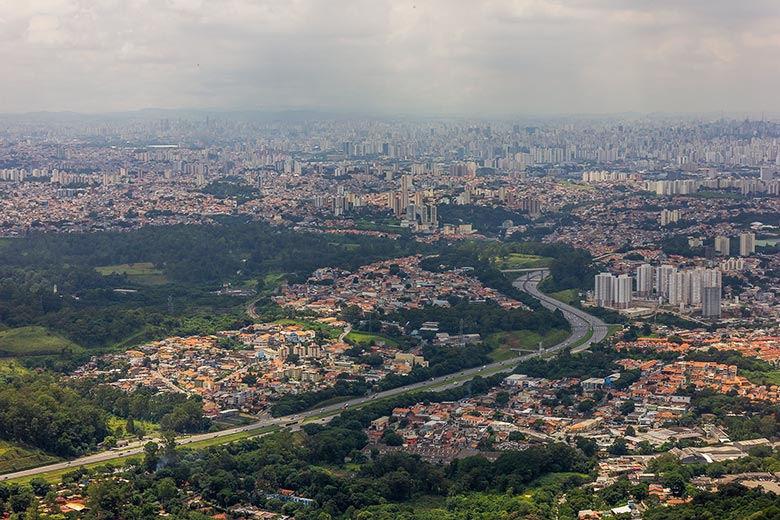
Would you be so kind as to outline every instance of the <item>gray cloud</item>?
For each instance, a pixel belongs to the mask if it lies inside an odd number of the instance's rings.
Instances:
[[[780,32],[780,5],[775,1],[675,0],[169,0],[0,0],[0,59],[3,65],[0,111],[65,110],[92,111],[129,110],[148,107],[221,109],[295,107],[413,113],[548,113],[577,112],[751,110],[779,111],[774,85],[780,80]]]

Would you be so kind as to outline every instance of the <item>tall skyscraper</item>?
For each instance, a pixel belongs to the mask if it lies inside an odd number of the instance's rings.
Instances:
[[[729,237],[717,236],[714,243],[715,251],[719,254],[723,256],[730,256],[730,241]]]
[[[715,286],[713,287],[706,287],[703,289],[702,312],[702,316],[705,318],[720,318],[721,314],[721,286]]]
[[[668,283],[668,293],[667,298],[669,303],[673,305],[685,304],[686,282],[686,278],[685,273],[675,271],[669,276]]]
[[[613,280],[612,284],[613,286],[613,303],[615,307],[623,309],[628,308],[632,298],[632,278],[627,274],[622,274]]]
[[[657,296],[667,299],[669,298],[669,294],[672,276],[678,271],[673,265],[661,265],[656,270],[656,292]]]
[[[749,256],[755,252],[755,234],[750,232],[745,232],[740,234],[740,256],[744,257]]]
[[[644,264],[637,268],[637,296],[642,297],[648,297],[652,294],[653,286],[653,268],[648,264]]]
[[[595,276],[595,295],[594,293],[595,305],[603,307],[611,307],[613,303],[613,281],[614,277],[609,273],[601,273]]]
[[[408,207],[410,200],[410,192],[413,186],[412,183],[412,176],[408,174],[404,174],[401,178],[401,191],[400,195],[401,199],[401,207],[404,208]]]

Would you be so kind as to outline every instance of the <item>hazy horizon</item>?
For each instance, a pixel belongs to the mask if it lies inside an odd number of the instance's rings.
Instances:
[[[0,113],[71,112],[98,114],[152,109],[206,111],[316,111],[384,115],[476,116],[524,115],[533,116],[644,114],[779,114],[780,106],[773,89],[780,78],[780,67],[772,66],[780,49],[780,4],[766,0],[742,2],[693,0],[684,4],[669,0],[626,2],[615,0],[574,0],[402,1],[226,0],[220,3],[203,0],[32,0],[23,5],[12,0],[0,0],[0,56],[5,64]]]

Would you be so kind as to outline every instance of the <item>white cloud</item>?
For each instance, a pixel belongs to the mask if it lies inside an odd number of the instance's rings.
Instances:
[[[631,110],[780,109],[770,88],[749,88],[780,81],[780,68],[765,66],[775,61],[780,4],[772,1],[692,0],[481,0],[143,0],[0,0],[0,58],[7,81],[0,99],[0,111],[49,110],[119,110],[156,107],[250,108],[303,106],[358,110],[421,112],[609,112]]]

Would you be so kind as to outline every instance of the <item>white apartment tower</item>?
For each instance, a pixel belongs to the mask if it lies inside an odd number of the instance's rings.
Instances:
[[[632,298],[632,278],[627,274],[622,274],[613,280],[613,302],[615,307],[622,309],[628,308]]]
[[[755,253],[755,234],[750,232],[745,232],[740,234],[740,256],[745,257]]]
[[[717,253],[723,256],[730,256],[730,241],[729,237],[718,236],[715,237],[714,248]]]
[[[609,273],[601,273],[595,276],[595,295],[594,293],[595,305],[603,307],[611,307],[613,303],[613,281],[614,277]]]
[[[655,282],[656,286],[656,293],[658,296],[668,300],[669,298],[671,279],[678,269],[671,265],[661,265],[656,270],[656,278]]]
[[[705,318],[720,318],[721,314],[721,289],[720,285],[715,287],[705,287],[703,292],[702,315]]]
[[[637,268],[636,279],[637,277],[637,296],[642,297],[648,297],[652,294],[653,288],[653,268],[648,264],[643,264]]]

